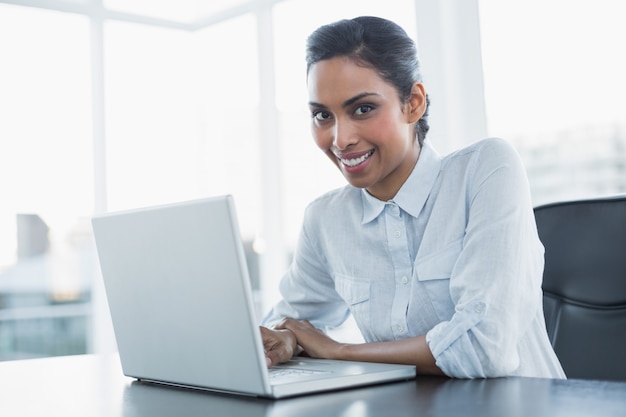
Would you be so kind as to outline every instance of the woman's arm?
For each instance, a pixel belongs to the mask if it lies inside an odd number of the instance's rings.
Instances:
[[[435,364],[435,360],[429,348],[424,335],[395,341],[354,344],[346,344],[335,341],[306,321],[300,321],[287,318],[276,328],[290,331],[295,336],[297,343],[308,356],[320,358],[369,362],[392,363],[416,365],[418,374],[445,375]]]
[[[512,147],[504,141],[492,139],[480,142],[467,166],[467,217],[461,252],[456,259],[450,277],[449,291],[455,314],[426,332],[428,344],[440,368],[448,375],[461,378],[496,377],[509,375],[519,368],[521,360],[534,360],[520,357],[520,341],[525,337],[538,337],[537,334],[527,336],[527,331],[541,312],[541,284],[543,261],[543,249],[537,235],[528,185],[520,158]]]
[[[299,319],[308,319],[320,328],[325,326],[334,327],[341,325],[349,316],[349,309],[345,302],[335,290],[335,284],[329,270],[323,250],[315,238],[311,238],[310,229],[316,230],[317,226],[312,226],[319,215],[319,209],[315,210],[311,208],[315,203],[314,201],[305,211],[302,229],[296,247],[291,265],[281,280],[279,287],[282,298],[263,319],[260,324],[269,328],[273,328],[285,317],[291,317]]]

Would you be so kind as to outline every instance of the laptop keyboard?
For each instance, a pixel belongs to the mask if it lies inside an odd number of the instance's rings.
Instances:
[[[289,368],[275,367],[268,369],[270,379],[274,378],[283,377],[298,377],[316,375],[322,374],[329,373],[328,371],[315,370],[294,368],[289,367]]]

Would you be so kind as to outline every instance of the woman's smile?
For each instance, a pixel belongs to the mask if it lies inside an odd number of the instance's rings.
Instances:
[[[364,152],[359,152],[361,153],[354,152],[347,154],[343,154],[335,153],[335,155],[340,162],[348,169],[357,167],[361,165],[371,157],[374,152],[374,149]]]

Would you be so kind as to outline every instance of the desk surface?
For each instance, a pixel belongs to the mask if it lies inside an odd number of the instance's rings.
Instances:
[[[505,378],[482,380],[454,380],[438,377],[419,377],[415,380],[275,401],[263,399],[247,398],[145,384],[123,376],[117,356],[84,355],[8,362],[0,362],[0,416],[122,417],[149,416],[154,417],[180,415],[191,416],[299,417],[314,416],[473,416],[487,417],[520,416],[526,417],[591,416],[626,416],[626,382],[613,382],[524,378]]]

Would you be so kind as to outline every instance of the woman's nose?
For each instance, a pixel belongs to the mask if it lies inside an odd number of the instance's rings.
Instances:
[[[350,122],[337,120],[334,127],[333,132],[333,146],[339,150],[346,150],[349,146],[358,142],[358,137],[354,128]]]

